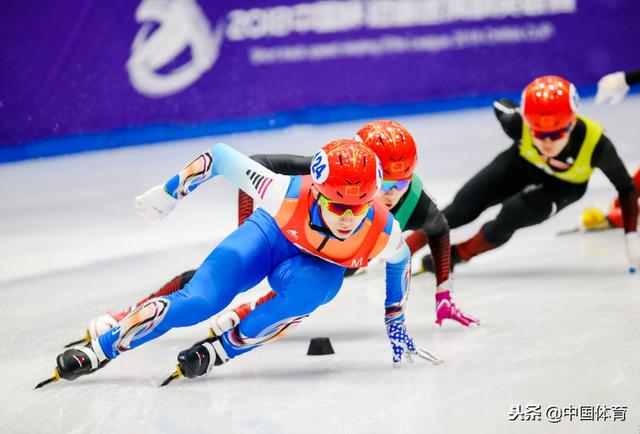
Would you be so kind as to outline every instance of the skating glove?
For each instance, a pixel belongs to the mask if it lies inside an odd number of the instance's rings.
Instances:
[[[627,257],[629,262],[629,273],[636,273],[640,264],[640,240],[637,232],[630,232],[625,234],[625,240]]]
[[[604,76],[599,80],[597,92],[595,100],[597,104],[601,104],[608,100],[610,105],[616,105],[623,99],[629,90],[629,87],[626,81],[624,72],[616,72]]]
[[[393,351],[393,362],[395,367],[402,362],[403,356],[409,363],[413,363],[413,356],[417,356],[433,363],[434,364],[440,364],[441,360],[425,350],[415,347],[413,340],[407,333],[404,322],[404,320],[396,320],[386,324],[387,328],[387,332]]]
[[[166,192],[164,185],[157,185],[135,198],[135,206],[138,213],[143,216],[152,220],[159,220],[167,216],[175,207],[177,203],[177,199],[174,198]]]
[[[466,327],[473,326],[477,326],[481,323],[475,318],[462,312],[455,304],[451,298],[450,291],[446,289],[445,291],[437,292],[435,296],[436,308],[436,324],[442,327],[442,322],[446,319],[456,321]]]

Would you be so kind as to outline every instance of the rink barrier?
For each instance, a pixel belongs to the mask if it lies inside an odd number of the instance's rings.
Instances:
[[[4,147],[0,147],[0,163],[7,163],[11,162],[123,147],[236,133],[284,128],[298,124],[312,124],[317,125],[361,119],[382,118],[480,108],[484,107],[489,108],[495,99],[505,97],[518,101],[521,94],[515,92],[496,95],[484,95],[414,103],[389,104],[377,106],[368,106],[348,105],[324,107],[311,107],[301,110],[278,113],[268,116],[191,125],[151,125],[138,128],[118,129],[102,133],[91,133],[40,140],[28,143]],[[594,96],[596,90],[595,86],[579,87],[579,93],[584,97]]]

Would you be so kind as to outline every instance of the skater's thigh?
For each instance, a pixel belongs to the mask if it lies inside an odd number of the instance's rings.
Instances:
[[[304,310],[306,305],[310,310],[304,313],[309,313],[318,306],[328,302],[338,293],[343,281],[345,268],[311,255],[302,253],[300,255],[290,258],[278,265],[269,275],[269,283],[279,297],[287,303],[299,306]]]
[[[543,192],[552,199],[554,210],[554,214],[580,199],[585,194],[588,184],[589,183],[576,184],[563,181],[556,178],[552,178],[543,183]]]
[[[182,291],[184,296],[189,297],[198,295],[210,298],[218,298],[222,296],[229,301],[239,293],[251,288],[259,283],[269,273],[271,266],[272,249],[268,237],[259,226],[248,220],[222,241],[208,256]]]
[[[523,165],[521,159],[513,149],[508,149],[500,154],[490,163],[468,180],[456,194],[452,203],[445,208],[443,212],[452,228],[459,227],[472,221],[480,215],[484,210],[505,200],[524,187],[527,182],[528,168]]]
[[[342,284],[345,268],[306,254],[302,254],[286,260],[274,268],[269,277],[269,283],[275,292],[276,296],[260,305],[241,322],[241,330],[244,335],[249,336],[257,335],[274,324],[280,323],[290,318],[308,315],[321,305],[330,301],[338,292]]]
[[[269,281],[276,294],[273,298],[259,305],[241,321],[239,325],[225,334],[223,338],[224,344],[228,354],[233,357],[284,336],[286,332],[299,323],[319,306],[331,300],[338,292],[342,283],[345,268],[327,262],[303,253],[279,263],[269,276]]]
[[[540,223],[554,215],[559,211],[577,200],[583,195],[587,184],[571,184],[564,182],[552,182],[527,186],[524,190],[506,200],[503,204],[502,208],[496,219],[497,225],[515,229]]]

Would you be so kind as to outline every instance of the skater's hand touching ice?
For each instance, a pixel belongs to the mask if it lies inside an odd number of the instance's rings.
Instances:
[[[393,351],[393,362],[395,367],[402,362],[403,356],[409,363],[413,363],[413,356],[417,356],[433,363],[434,364],[440,364],[442,361],[425,350],[415,347],[413,340],[407,333],[404,322],[404,320],[396,320],[386,324],[387,328],[387,332]]]
[[[436,310],[436,324],[442,326],[443,321],[447,319],[455,321],[467,327],[480,325],[479,320],[469,315],[462,312],[456,305],[451,298],[450,291],[447,290],[437,292],[435,296]]]
[[[143,216],[152,220],[159,220],[167,216],[175,207],[177,203],[177,199],[173,198],[170,194],[166,192],[164,185],[157,185],[135,198],[135,206],[138,213]]]

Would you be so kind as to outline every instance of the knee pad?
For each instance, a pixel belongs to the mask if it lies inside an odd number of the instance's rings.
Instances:
[[[131,349],[131,342],[148,334],[162,321],[168,310],[170,303],[167,299],[161,298],[155,298],[145,302],[134,310],[121,320],[116,328],[114,328],[112,333],[119,333],[119,337],[115,343],[114,348],[119,352],[125,351]]]
[[[246,336],[240,330],[241,324],[223,334],[222,341],[228,346],[227,351],[230,356],[234,357],[239,354],[249,351],[257,347],[282,338],[294,327],[298,325],[307,315],[304,315],[287,318],[269,326],[260,332],[255,336]]]

